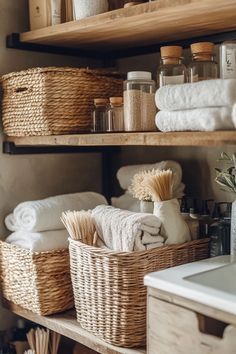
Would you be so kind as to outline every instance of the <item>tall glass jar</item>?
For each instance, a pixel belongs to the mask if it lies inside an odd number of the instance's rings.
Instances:
[[[107,132],[111,132],[124,131],[124,121],[123,102],[123,97],[110,97],[109,102],[110,100],[110,104],[107,110],[106,125],[106,130]]]
[[[128,72],[127,80],[124,83],[124,125],[125,131],[156,131],[155,120],[156,111],[155,100],[155,83],[152,79],[150,72],[140,71],[134,71],[132,72]]]
[[[92,111],[92,117],[91,132],[95,133],[98,132],[105,132],[106,130],[106,123],[107,107],[109,102],[108,99],[104,98],[97,98],[95,99],[94,100],[94,107]]]
[[[188,72],[189,82],[195,82],[204,80],[215,79],[218,77],[217,63],[214,60],[214,56],[213,52],[214,48],[214,44],[210,42],[202,42],[198,43],[191,44],[192,60],[188,67]]]
[[[160,88],[161,87],[166,85],[181,84],[187,82],[187,71],[185,65],[183,64],[182,51],[182,46],[164,46],[166,47],[161,47],[160,51],[161,57],[161,62],[158,70],[157,79]]]

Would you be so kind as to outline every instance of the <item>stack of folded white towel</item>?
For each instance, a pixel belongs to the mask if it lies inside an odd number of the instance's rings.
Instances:
[[[155,216],[151,214],[139,213],[135,213],[105,205],[100,205],[92,210],[92,214],[97,232],[99,237],[109,249],[117,251],[142,251],[163,246],[166,239],[161,234],[161,221]]]
[[[7,237],[6,242],[11,243],[35,252],[49,251],[50,250],[66,248],[68,247],[68,234],[63,225],[60,219],[62,212],[69,210],[86,210],[95,208],[98,205],[107,203],[106,199],[100,194],[93,192],[80,192],[82,193],[77,193],[62,195],[51,197],[41,200],[22,202],[5,219],[5,224],[8,230],[12,231],[12,234]]]
[[[173,191],[174,189],[173,196],[175,198],[181,198],[183,195],[183,191],[185,187],[182,182],[182,169],[179,163],[174,161],[168,160],[167,161],[163,161],[151,164],[130,165],[121,167],[117,173],[117,178],[119,182],[120,186],[125,192],[124,194],[119,197],[113,197],[111,200],[113,206],[119,208],[128,210],[136,212],[140,211],[139,201],[132,196],[128,189],[130,187],[133,176],[139,172],[146,170],[158,169],[162,170],[167,169],[171,169],[173,172],[174,178]]]
[[[194,83],[164,86],[157,90],[155,97],[155,101],[158,109],[160,109],[156,116],[156,125],[158,129],[164,132],[173,131],[204,131],[227,130],[236,128],[236,79],[216,79],[214,80],[208,80]]]

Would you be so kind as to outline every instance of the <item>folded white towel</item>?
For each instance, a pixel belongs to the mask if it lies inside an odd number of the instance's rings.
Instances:
[[[5,241],[12,244],[16,245],[22,248],[28,249],[34,252],[40,252],[54,250],[59,249],[68,248],[68,234],[66,230],[47,231],[40,233],[35,233],[24,231],[18,231],[13,233],[7,237]]]
[[[168,160],[167,161],[163,161],[151,164],[147,164],[131,165],[121,167],[117,172],[117,178],[122,189],[127,190],[129,187],[131,183],[133,176],[139,172],[146,170],[158,169],[162,170],[165,169],[170,169],[173,171],[174,175],[174,189],[178,187],[181,182],[182,178],[182,169],[179,163],[174,161]]]
[[[160,231],[161,223],[158,218],[151,214],[135,213],[105,205],[101,205],[92,210],[92,215],[94,219],[96,230],[99,236],[108,248],[117,251],[123,251],[144,250],[148,247],[142,243],[143,236],[147,237],[147,233],[153,238],[154,242],[161,242],[159,231]]]
[[[82,193],[77,193],[62,195],[51,197],[41,200],[23,202],[17,205],[12,214],[8,215],[5,219],[5,226],[11,231],[25,230],[33,232],[37,232],[44,231],[62,229],[63,226],[60,219],[62,212],[68,210],[79,210],[83,209],[86,210],[91,209],[100,204],[107,204],[105,197],[100,194],[93,192],[80,192]]]
[[[181,111],[159,111],[156,116],[155,122],[158,129],[164,132],[177,131],[206,131],[227,130],[234,129],[234,128],[231,116],[231,109],[228,107],[211,107],[207,108],[203,108]]]
[[[236,101],[236,79],[217,79],[215,80],[207,80],[194,83],[183,84],[175,85],[170,85],[164,86],[157,90],[155,97],[155,101],[157,106],[160,110],[166,110],[170,111],[175,110],[181,110],[197,108],[221,106],[232,106]]]

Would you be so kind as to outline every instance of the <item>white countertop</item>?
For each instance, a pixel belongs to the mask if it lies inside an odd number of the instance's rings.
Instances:
[[[220,256],[196,262],[190,263],[176,267],[148,274],[144,280],[145,285],[157,289],[168,292],[199,303],[236,315],[236,257],[230,256]]]

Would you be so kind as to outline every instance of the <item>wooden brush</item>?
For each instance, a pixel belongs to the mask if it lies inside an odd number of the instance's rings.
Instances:
[[[173,181],[173,172],[169,169],[167,170],[153,170],[146,174],[144,181],[146,187],[152,198],[152,201],[157,202],[164,201],[172,199]]]
[[[53,331],[51,331],[50,340],[50,354],[57,354],[58,352],[61,336],[61,335]]]
[[[96,239],[95,226],[90,212],[88,211],[68,211],[63,213],[61,219],[69,234],[71,238],[75,240],[79,240],[84,243],[90,245],[94,245]]]

